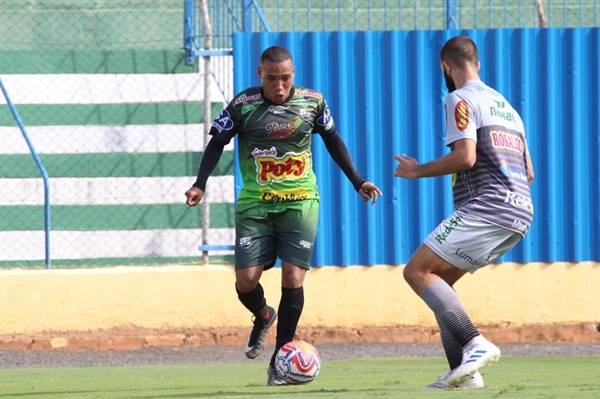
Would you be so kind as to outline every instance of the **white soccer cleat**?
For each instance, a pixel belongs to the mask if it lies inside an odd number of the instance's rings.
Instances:
[[[500,349],[492,343],[480,336],[475,339],[465,348],[463,358],[461,365],[452,371],[448,378],[448,384],[453,385],[461,385],[467,383],[472,376],[481,368],[499,360],[501,353]],[[477,341],[479,343],[474,343],[473,341]]]
[[[448,377],[451,375],[452,371],[450,370],[444,374],[435,382],[423,388],[423,390],[434,390],[457,389],[476,389],[484,387],[484,382],[481,375],[478,371],[472,376],[464,383],[459,385],[450,385],[448,382]]]

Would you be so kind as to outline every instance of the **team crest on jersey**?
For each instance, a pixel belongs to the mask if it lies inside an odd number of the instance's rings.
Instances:
[[[325,127],[325,130],[328,130],[332,128],[334,122],[333,121],[330,110],[327,104],[326,104],[323,112],[321,116],[318,118],[317,123],[320,125]]]
[[[464,131],[468,127],[469,123],[470,115],[468,104],[463,100],[459,100],[455,106],[454,113],[454,117],[456,126],[460,131]]]
[[[219,132],[231,130],[233,127],[233,121],[231,120],[229,112],[225,109],[223,109],[217,118],[213,121],[211,126],[216,128]]]

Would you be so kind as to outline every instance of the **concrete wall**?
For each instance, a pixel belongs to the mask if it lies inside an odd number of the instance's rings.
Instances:
[[[231,267],[218,266],[198,267],[165,266],[148,268],[126,267],[67,270],[0,270],[0,335],[33,335],[70,332],[121,331],[136,329],[168,331],[230,329],[248,329],[251,316],[238,301],[234,289],[234,273]],[[595,261],[575,264],[563,263],[546,264],[534,263],[524,265],[507,263],[488,267],[464,278],[455,287],[476,326],[510,327],[533,325],[597,324],[600,320],[600,264]],[[306,299],[304,312],[299,327],[312,329],[406,327],[435,328],[435,321],[430,311],[402,279],[402,266],[342,267],[313,268],[308,274],[305,285]],[[280,269],[274,269],[263,274],[262,281],[269,304],[277,306],[280,294]]]

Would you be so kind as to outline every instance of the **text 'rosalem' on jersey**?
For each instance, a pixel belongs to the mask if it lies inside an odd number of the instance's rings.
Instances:
[[[239,166],[243,182],[243,187],[238,196],[238,203],[245,203],[257,201],[275,201],[280,202],[313,199],[319,200],[316,178],[312,165],[311,138],[313,133],[325,134],[335,131],[334,122],[326,102],[321,93],[317,91],[297,86],[293,87],[287,100],[281,104],[275,104],[264,97],[260,85],[248,89],[236,95],[233,99],[213,122],[209,133],[226,146],[237,133],[238,141]]]
[[[466,138],[476,141],[476,161],[473,167],[453,175],[453,191],[455,208],[475,217],[525,235],[530,227],[533,216],[533,207],[528,180],[526,158],[529,154],[523,122],[518,114],[502,95],[480,81],[469,81],[460,89],[454,91],[448,95],[445,102],[446,118],[446,143],[451,149],[455,141]]]

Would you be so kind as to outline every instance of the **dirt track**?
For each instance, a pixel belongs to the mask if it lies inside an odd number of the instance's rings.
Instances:
[[[192,364],[215,363],[253,362],[245,358],[242,346],[227,346],[212,345],[192,347],[152,347],[126,351],[50,350],[25,351],[21,350],[0,350],[0,368],[26,368],[102,366]],[[316,345],[324,360],[333,360],[355,358],[423,357],[443,357],[443,351],[440,344],[376,343],[338,343]],[[504,356],[529,356],[600,355],[600,344],[535,343],[533,344],[499,344]],[[266,361],[274,347],[268,346],[257,361]]]

